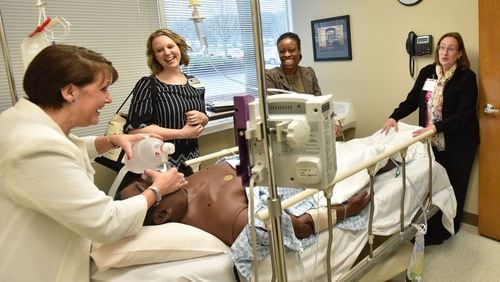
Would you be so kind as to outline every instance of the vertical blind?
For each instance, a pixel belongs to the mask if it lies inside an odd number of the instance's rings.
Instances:
[[[189,0],[128,0],[112,1],[90,0],[81,1],[45,0],[46,16],[51,17],[63,17],[71,24],[68,36],[59,43],[79,45],[97,51],[113,62],[121,78],[109,88],[114,102],[102,109],[99,124],[85,128],[77,128],[72,131],[78,135],[103,134],[108,121],[131,90],[138,79],[151,73],[146,64],[146,40],[150,33],[161,26],[165,26],[184,36],[192,48],[190,53],[191,63],[183,70],[199,77],[207,89],[207,99],[222,95],[232,95],[244,92],[253,92],[256,86],[256,78],[255,55],[253,46],[250,1],[236,0],[200,0],[199,11],[203,19],[203,26],[208,43],[205,49],[200,42],[191,16],[193,9],[188,6]],[[0,5],[9,50],[0,50],[10,55],[16,90],[19,98],[25,96],[22,86],[24,68],[21,53],[20,45],[24,38],[38,26],[38,10],[35,6],[36,0],[23,1],[13,0],[1,0]],[[264,51],[266,67],[271,67],[279,64],[275,43],[281,33],[292,30],[290,0],[260,0]],[[0,56],[0,112],[12,105],[4,59]],[[124,110],[128,110],[128,102]],[[160,22],[161,17],[166,22]]]

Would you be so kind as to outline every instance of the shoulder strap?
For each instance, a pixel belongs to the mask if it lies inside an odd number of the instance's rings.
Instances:
[[[154,83],[154,77],[152,75],[148,78],[150,79],[149,87],[151,87],[151,93],[154,93],[153,98],[154,99],[156,95],[156,87],[153,87]],[[130,94],[128,94],[127,98],[124,99],[122,103],[118,109],[115,114],[118,114],[130,97],[131,96],[132,96],[133,91],[130,91]]]
[[[131,91],[124,101],[122,103],[117,110],[115,114],[118,114],[127,101],[129,99],[133,92]]]

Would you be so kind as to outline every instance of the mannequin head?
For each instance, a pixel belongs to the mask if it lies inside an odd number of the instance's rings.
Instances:
[[[144,225],[157,225],[172,222],[181,222],[187,211],[188,207],[188,192],[184,188],[177,191],[163,196],[158,206],[153,206],[148,209],[144,222]],[[146,187],[149,185],[136,181],[125,187],[120,193],[122,200],[142,193],[141,186]]]

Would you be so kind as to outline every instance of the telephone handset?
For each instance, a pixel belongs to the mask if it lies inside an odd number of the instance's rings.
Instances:
[[[409,62],[410,74],[413,78],[414,74],[414,61],[413,56],[421,56],[429,54],[432,54],[432,35],[426,35],[418,36],[412,31],[410,31],[406,40],[406,49],[409,56]]]
[[[406,49],[407,53],[411,56],[414,56],[415,54],[415,44],[416,34],[412,31],[410,31],[408,35],[408,37],[406,41]]]

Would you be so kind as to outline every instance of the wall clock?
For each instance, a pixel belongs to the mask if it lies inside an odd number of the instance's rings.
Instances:
[[[398,2],[406,6],[410,6],[415,5],[422,1],[423,0],[398,0]]]

